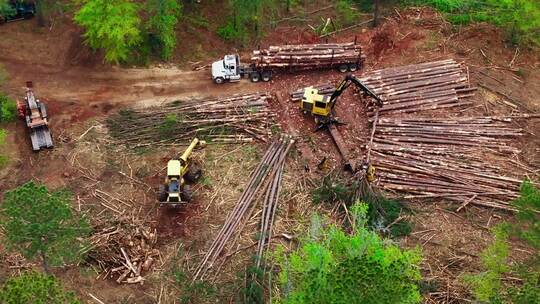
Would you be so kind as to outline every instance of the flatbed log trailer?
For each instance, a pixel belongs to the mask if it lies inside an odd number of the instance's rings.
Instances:
[[[221,84],[227,81],[232,82],[239,81],[243,78],[249,78],[252,82],[265,81],[270,81],[275,73],[282,72],[291,72],[310,69],[330,69],[335,68],[341,72],[353,72],[363,67],[364,63],[364,57],[360,46],[355,38],[354,42],[337,44],[337,43],[271,46],[266,50],[254,50],[251,59],[251,63],[246,65],[242,63],[239,54],[225,55],[224,59],[214,62],[211,67],[212,79],[216,84]]]
[[[17,107],[20,118],[25,121],[27,128],[28,128],[33,151],[37,152],[44,148],[54,148],[51,132],[49,128],[48,114],[47,112],[46,105],[35,96],[33,90],[33,85],[31,81],[26,82],[26,94],[23,102],[17,100]]]

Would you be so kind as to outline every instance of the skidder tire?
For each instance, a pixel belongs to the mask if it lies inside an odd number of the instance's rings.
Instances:
[[[348,71],[348,66],[346,64],[342,64],[338,66],[338,70],[342,73],[344,73]]]
[[[269,71],[263,71],[261,77],[264,82],[267,82],[271,80],[272,78],[272,73]]]
[[[163,202],[167,201],[167,197],[168,195],[166,190],[166,186],[162,184],[159,185],[158,194],[158,200],[159,202]]]
[[[200,167],[196,166],[192,166],[189,170],[184,176],[184,177],[188,182],[193,183],[197,182],[201,177],[202,175],[202,170]]]
[[[358,65],[355,63],[350,64],[348,65],[348,69],[350,72],[354,72],[358,70]]]
[[[180,196],[181,196],[181,200],[187,202],[191,202],[193,198],[193,195],[191,189],[189,185],[184,185]]]
[[[259,81],[261,77],[259,73],[258,72],[254,72],[250,74],[250,80],[253,82],[259,82]]]

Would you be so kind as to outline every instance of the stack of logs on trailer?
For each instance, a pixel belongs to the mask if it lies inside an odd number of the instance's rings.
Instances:
[[[27,83],[26,94],[23,102],[17,100],[17,109],[20,118],[24,120],[29,131],[29,133],[33,151],[37,152],[45,148],[53,148],[53,141],[49,125],[46,105],[35,96],[33,90],[33,83],[29,80]]]
[[[251,61],[257,66],[267,69],[287,68],[296,69],[329,68],[336,67],[342,72],[355,71],[362,67],[365,57],[362,53],[361,46],[355,42],[345,43],[309,44],[291,45],[271,46],[267,49],[257,50],[253,51],[253,55]]]

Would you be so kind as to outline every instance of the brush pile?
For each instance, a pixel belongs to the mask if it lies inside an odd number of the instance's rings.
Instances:
[[[90,238],[88,247],[84,249],[88,263],[98,266],[102,271],[99,276],[104,279],[113,278],[119,283],[142,283],[144,279],[143,275],[151,270],[160,253],[156,247],[157,239],[157,230],[145,225],[145,221],[141,219],[140,213],[141,209],[133,208],[138,203],[118,193],[114,194],[95,188],[91,193],[91,197],[84,200],[93,200],[95,205],[103,208],[93,219],[93,234]],[[125,174],[126,177],[131,178],[130,183],[137,180]],[[78,197],[79,203],[83,200]]]
[[[517,138],[524,135],[524,131],[511,123],[516,119],[527,116],[508,116],[506,117],[464,117],[448,119],[415,117],[406,119],[380,118],[377,127],[372,148],[373,160],[378,170],[379,181],[383,188],[404,194],[404,198],[443,198],[461,203],[464,207],[469,203],[501,209],[510,210],[509,202],[517,197],[524,173],[532,170],[517,160],[510,157],[521,151],[513,145]]]
[[[96,232],[91,236],[89,248],[86,249],[88,262],[96,265],[103,270],[99,277],[108,278],[116,278],[117,283],[130,283],[128,284],[140,283],[144,281],[143,274],[151,270],[152,267],[159,255],[159,251],[155,247],[157,240],[157,235],[156,230],[144,226],[142,222],[135,221],[132,217],[126,216],[118,216],[114,220],[106,223],[102,223],[101,227],[95,227]]]
[[[265,141],[271,134],[270,127],[274,115],[267,106],[271,95],[256,93],[255,94],[237,95],[225,98],[183,101],[172,102],[159,107],[136,109],[122,111],[118,114],[108,118],[107,123],[111,136],[120,143],[135,147],[159,145],[187,144],[196,136],[209,142],[224,143],[250,142],[256,140]]]
[[[196,270],[193,281],[202,280],[210,269],[215,266],[217,260],[233,235],[241,231],[246,219],[254,210],[257,199],[257,194],[261,188],[264,189],[265,195],[261,228],[262,241],[259,242],[257,252],[262,254],[264,246],[269,242],[270,233],[277,205],[283,168],[286,157],[294,141],[288,137],[283,137],[273,141],[257,167],[252,173],[249,181],[236,205],[227,217],[224,224],[212,243]]]
[[[351,63],[360,63],[363,59],[360,45],[351,42],[351,43],[306,44],[294,45],[271,46],[267,49],[253,51],[252,62],[259,66],[274,67],[303,67],[307,68],[329,66]]]

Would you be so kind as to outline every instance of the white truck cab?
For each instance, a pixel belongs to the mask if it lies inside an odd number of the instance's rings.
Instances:
[[[239,81],[242,77],[240,70],[240,62],[239,57],[236,53],[235,55],[225,55],[223,60],[216,61],[212,65],[212,78],[215,83],[220,84],[226,81]]]

